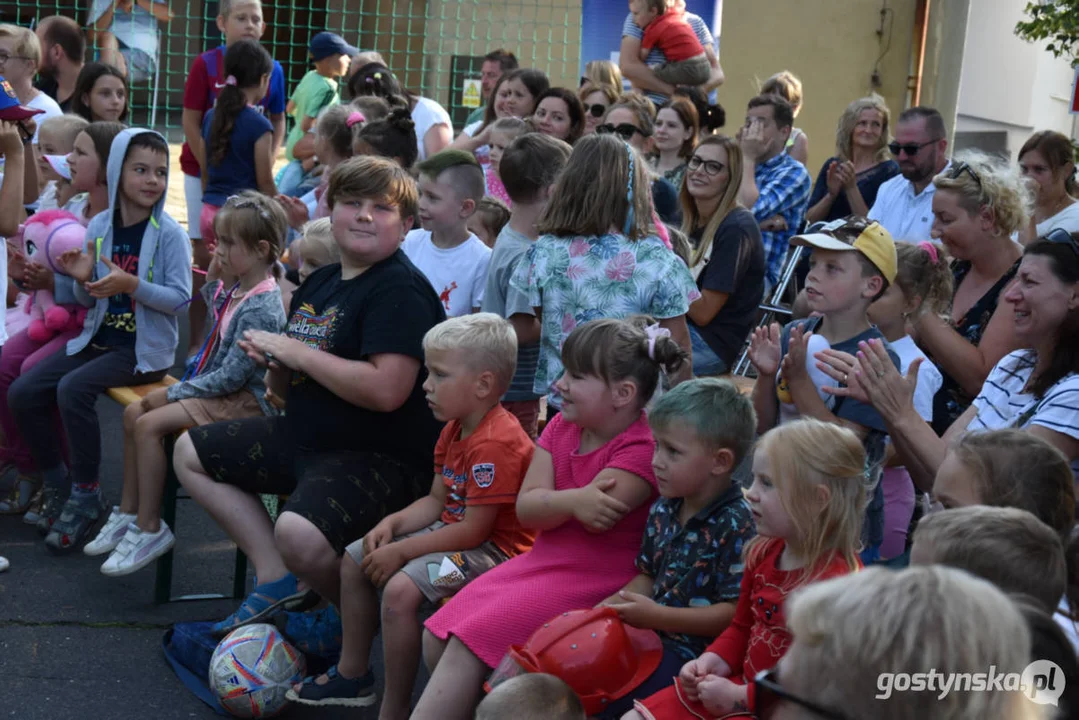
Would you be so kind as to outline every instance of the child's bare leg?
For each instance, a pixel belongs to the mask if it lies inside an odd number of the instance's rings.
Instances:
[[[370,650],[377,630],[379,602],[377,592],[365,573],[349,554],[345,553],[341,560],[341,597],[339,606],[343,631],[343,640],[341,653],[338,663],[338,671],[343,677],[354,678],[363,676],[369,669]]]
[[[123,485],[120,506],[120,512],[127,514],[134,514],[138,511],[139,496],[137,468],[137,448],[135,438],[135,427],[138,420],[143,414],[141,402],[135,402],[126,407],[123,414],[124,442],[123,461]]]
[[[403,572],[397,572],[388,582],[383,592],[381,611],[385,669],[385,687],[379,715],[380,720],[407,720],[410,712],[411,698],[420,657],[423,628],[417,615],[424,598],[423,593],[411,578]]]
[[[136,523],[141,531],[157,534],[161,525],[160,511],[167,470],[167,460],[162,442],[165,436],[195,424],[194,418],[178,403],[170,403],[140,416],[135,422],[134,439],[139,449],[137,454],[138,512]]]
[[[456,637],[451,637],[442,658],[435,669],[412,716],[413,720],[471,720],[482,694],[482,684],[491,670]]]
[[[440,660],[446,649],[448,642],[440,639],[428,630],[424,630],[422,640],[422,649],[424,662],[429,673],[433,674]]]

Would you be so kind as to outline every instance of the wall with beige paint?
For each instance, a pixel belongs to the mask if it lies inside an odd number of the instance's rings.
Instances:
[[[824,161],[834,153],[836,122],[847,104],[874,89],[870,79],[877,59],[881,85],[875,90],[885,97],[894,117],[904,107],[911,56],[911,43],[916,3],[912,0],[888,0],[883,37],[877,32],[881,25],[882,0],[802,0],[798,2],[760,2],[756,0],[724,0],[720,59],[727,78],[719,93],[719,100],[727,112],[727,132],[733,134],[744,120],[746,104],[757,91],[760,81],[785,68],[800,76],[804,86],[804,107],[795,124],[806,132],[810,141],[809,171],[815,177]]]

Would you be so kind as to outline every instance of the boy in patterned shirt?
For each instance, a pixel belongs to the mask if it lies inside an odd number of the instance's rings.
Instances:
[[[531,548],[535,533],[521,526],[515,510],[517,496],[535,448],[516,418],[499,403],[514,374],[517,355],[516,335],[510,322],[492,313],[478,313],[450,319],[431,328],[422,340],[428,375],[423,389],[436,419],[446,422],[434,450],[435,471],[430,494],[386,517],[366,535],[348,546],[341,567],[341,607],[343,645],[338,665],[317,678],[309,678],[288,692],[288,699],[306,705],[363,707],[377,702],[368,656],[381,620],[386,673],[381,716],[407,715],[420,656],[422,627],[417,614],[423,604],[436,604],[494,566]]]
[[[617,610],[625,623],[658,631],[665,651],[659,667],[646,681],[605,711],[604,717],[618,717],[633,708],[633,699],[643,698],[671,684],[685,662],[695,657],[731,623],[740,592],[743,544],[756,534],[751,512],[732,475],[752,445],[757,420],[751,402],[729,382],[709,377],[681,383],[657,401],[648,417],[656,442],[653,466],[661,496],[651,508],[637,564],[640,575],[604,603]]]

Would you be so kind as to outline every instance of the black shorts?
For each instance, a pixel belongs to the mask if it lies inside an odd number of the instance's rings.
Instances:
[[[431,464],[418,465],[388,454],[368,451],[313,452],[296,448],[289,438],[286,419],[280,416],[250,418],[201,426],[189,430],[193,445],[206,472],[218,482],[226,483],[251,493],[290,495],[282,510],[296,513],[317,526],[339,555],[343,554],[347,545],[363,536],[386,516],[403,508],[429,492],[432,475]]]

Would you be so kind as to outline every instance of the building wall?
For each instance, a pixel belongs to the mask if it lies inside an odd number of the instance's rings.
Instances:
[[[815,176],[824,161],[834,153],[836,124],[846,104],[873,91],[871,77],[876,60],[882,55],[878,68],[881,84],[877,91],[884,97],[894,117],[904,107],[911,55],[911,42],[916,2],[889,2],[883,37],[876,32],[881,26],[881,0],[804,0],[784,3],[777,12],[778,3],[752,0],[726,0],[723,5],[721,52],[720,60],[728,80],[719,91],[719,100],[728,113],[726,132],[733,134],[744,120],[747,101],[758,92],[759,83],[777,71],[788,69],[799,75],[804,85],[804,107],[795,124],[809,135],[809,172]]]
[[[993,151],[1001,149],[1014,160],[1024,141],[1036,130],[1052,129],[1073,137],[1073,117],[1067,112],[1074,71],[1066,60],[1054,58],[1041,44],[1027,43],[1014,35],[1015,24],[1022,19],[1025,0],[996,0],[979,6],[979,11],[970,15],[966,26],[965,55],[960,82],[956,131],[958,145],[980,147]]]

